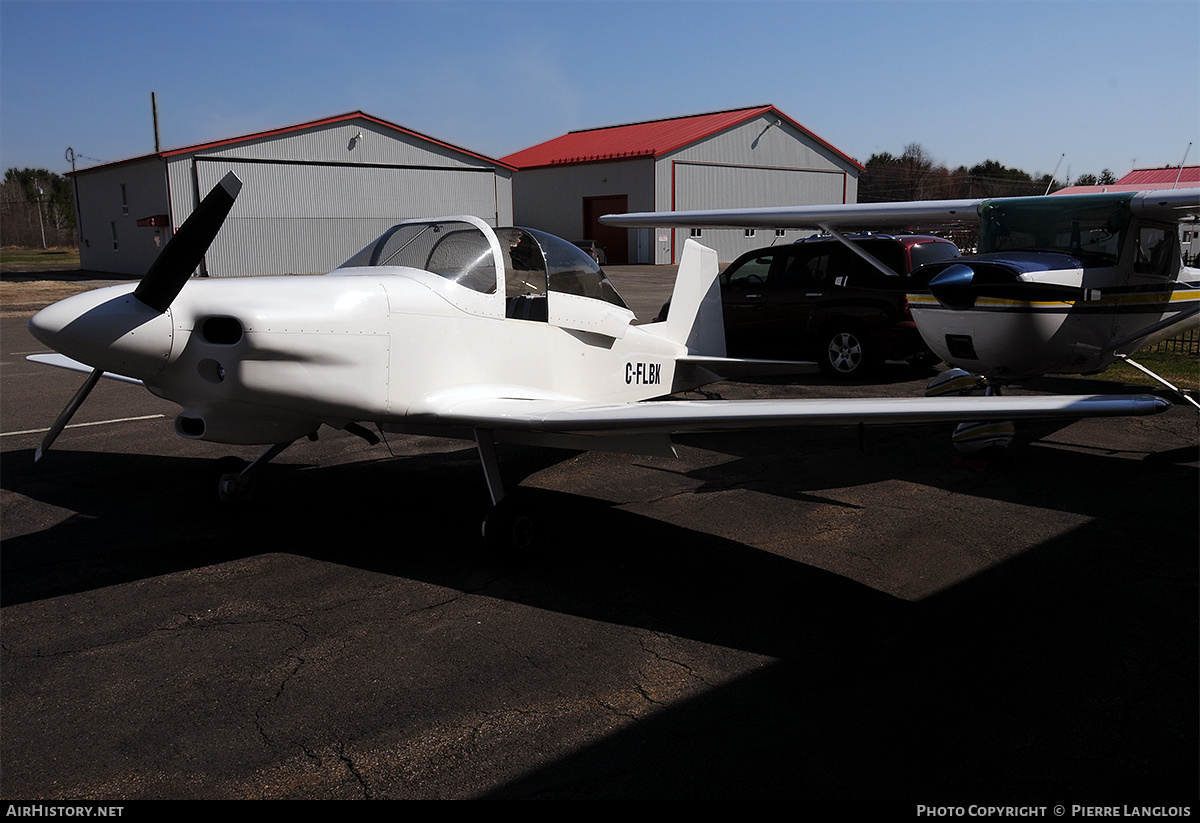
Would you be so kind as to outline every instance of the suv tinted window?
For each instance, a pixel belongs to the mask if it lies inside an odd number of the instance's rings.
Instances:
[[[722,279],[724,284],[734,289],[744,290],[762,286],[767,281],[774,258],[774,253],[761,253],[740,263],[736,264],[726,271]]]

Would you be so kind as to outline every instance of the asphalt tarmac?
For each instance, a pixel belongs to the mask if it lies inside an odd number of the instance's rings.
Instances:
[[[866,803],[910,816],[919,805],[1190,805],[1194,816],[1200,779],[1197,414],[1182,407],[1152,418],[1024,424],[1010,453],[990,464],[958,457],[943,426],[762,432],[680,438],[679,459],[503,449],[501,466],[544,515],[547,551],[518,568],[486,555],[477,535],[488,497],[472,444],[394,435],[375,447],[340,431],[292,446],[260,476],[255,499],[237,507],[216,503],[214,458],[256,450],[185,441],[171,431],[175,407],[138,387],[101,380],[70,428],[36,467],[32,451],[83,378],[23,360],[41,349],[18,317],[0,320],[0,606],[0,794],[5,801],[164,798],[795,798],[851,810]],[[875,385],[742,383],[711,386],[722,397],[919,395],[927,379],[893,363]],[[670,286],[647,278],[617,285],[655,309]]]

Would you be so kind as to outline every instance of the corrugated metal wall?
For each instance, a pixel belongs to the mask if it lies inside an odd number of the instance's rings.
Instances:
[[[459,214],[473,214],[496,226],[512,223],[511,173],[479,158],[362,119],[211,148],[169,158],[168,177],[172,216],[177,227],[218,180],[231,170],[243,181],[242,193],[204,260],[209,276],[323,273],[335,267],[396,222],[405,218]]]
[[[156,157],[142,161],[116,164],[75,176],[78,193],[77,216],[81,236],[80,265],[86,270],[127,274],[135,278],[143,275],[157,257],[170,234],[168,229],[137,227],[137,220],[167,213],[168,208],[162,161]],[[126,202],[122,203],[122,187]]]
[[[723,209],[856,202],[858,169],[806,134],[773,117],[764,115],[659,159],[655,170],[657,210]],[[814,232],[790,230],[778,238],[773,231],[760,230],[748,237],[743,230],[705,230],[698,240],[717,251],[720,261],[730,261],[747,250],[796,240]],[[658,263],[677,262],[689,230],[655,232],[655,258]]]
[[[771,168],[753,168],[679,162],[674,167],[675,195],[675,210],[813,205],[843,202],[846,174],[840,170],[826,170]],[[705,245],[715,249],[721,261],[731,261],[745,251],[795,240],[812,234],[812,230],[788,230],[778,237],[773,230],[759,230],[748,236],[743,230],[716,230],[708,229],[698,239]],[[690,233],[686,230],[676,230],[675,247],[677,257]]]
[[[243,191],[205,259],[209,276],[322,273],[331,270],[391,226],[405,218],[468,213],[495,223],[497,190],[494,175],[487,170],[357,167],[241,162],[220,158],[195,158],[200,191],[206,192],[230,170],[243,180]]]

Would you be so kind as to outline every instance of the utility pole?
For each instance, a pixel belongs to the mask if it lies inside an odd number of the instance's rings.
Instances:
[[[44,191],[36,179],[33,181],[37,192],[37,204],[42,244],[44,250],[48,248],[46,241],[42,211],[42,199]]]
[[[160,153],[160,148],[159,131],[157,111],[155,92],[152,91],[151,97],[152,99],[152,109],[155,149],[155,153]]]
[[[77,224],[77,243],[82,248],[83,242],[82,221],[80,213],[80,205],[77,178],[75,174],[76,170],[75,160],[76,156],[72,147],[68,147],[65,154],[65,158],[71,163],[72,169],[72,176],[76,224]]]

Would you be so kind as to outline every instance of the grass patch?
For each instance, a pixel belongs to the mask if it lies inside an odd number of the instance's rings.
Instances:
[[[80,268],[80,257],[78,248],[28,249],[12,247],[0,249],[0,272],[35,271],[76,270]]]
[[[9,282],[0,282],[0,316],[7,317],[31,315],[43,308],[66,297],[89,290],[92,286],[85,283],[52,281]]]
[[[1182,390],[1200,391],[1200,357],[1194,354],[1174,352],[1152,351],[1145,351],[1133,354],[1133,359],[1142,365],[1160,375]],[[1118,362],[1100,375],[1093,375],[1096,379],[1120,381],[1139,385],[1160,386],[1158,382],[1131,366]]]

